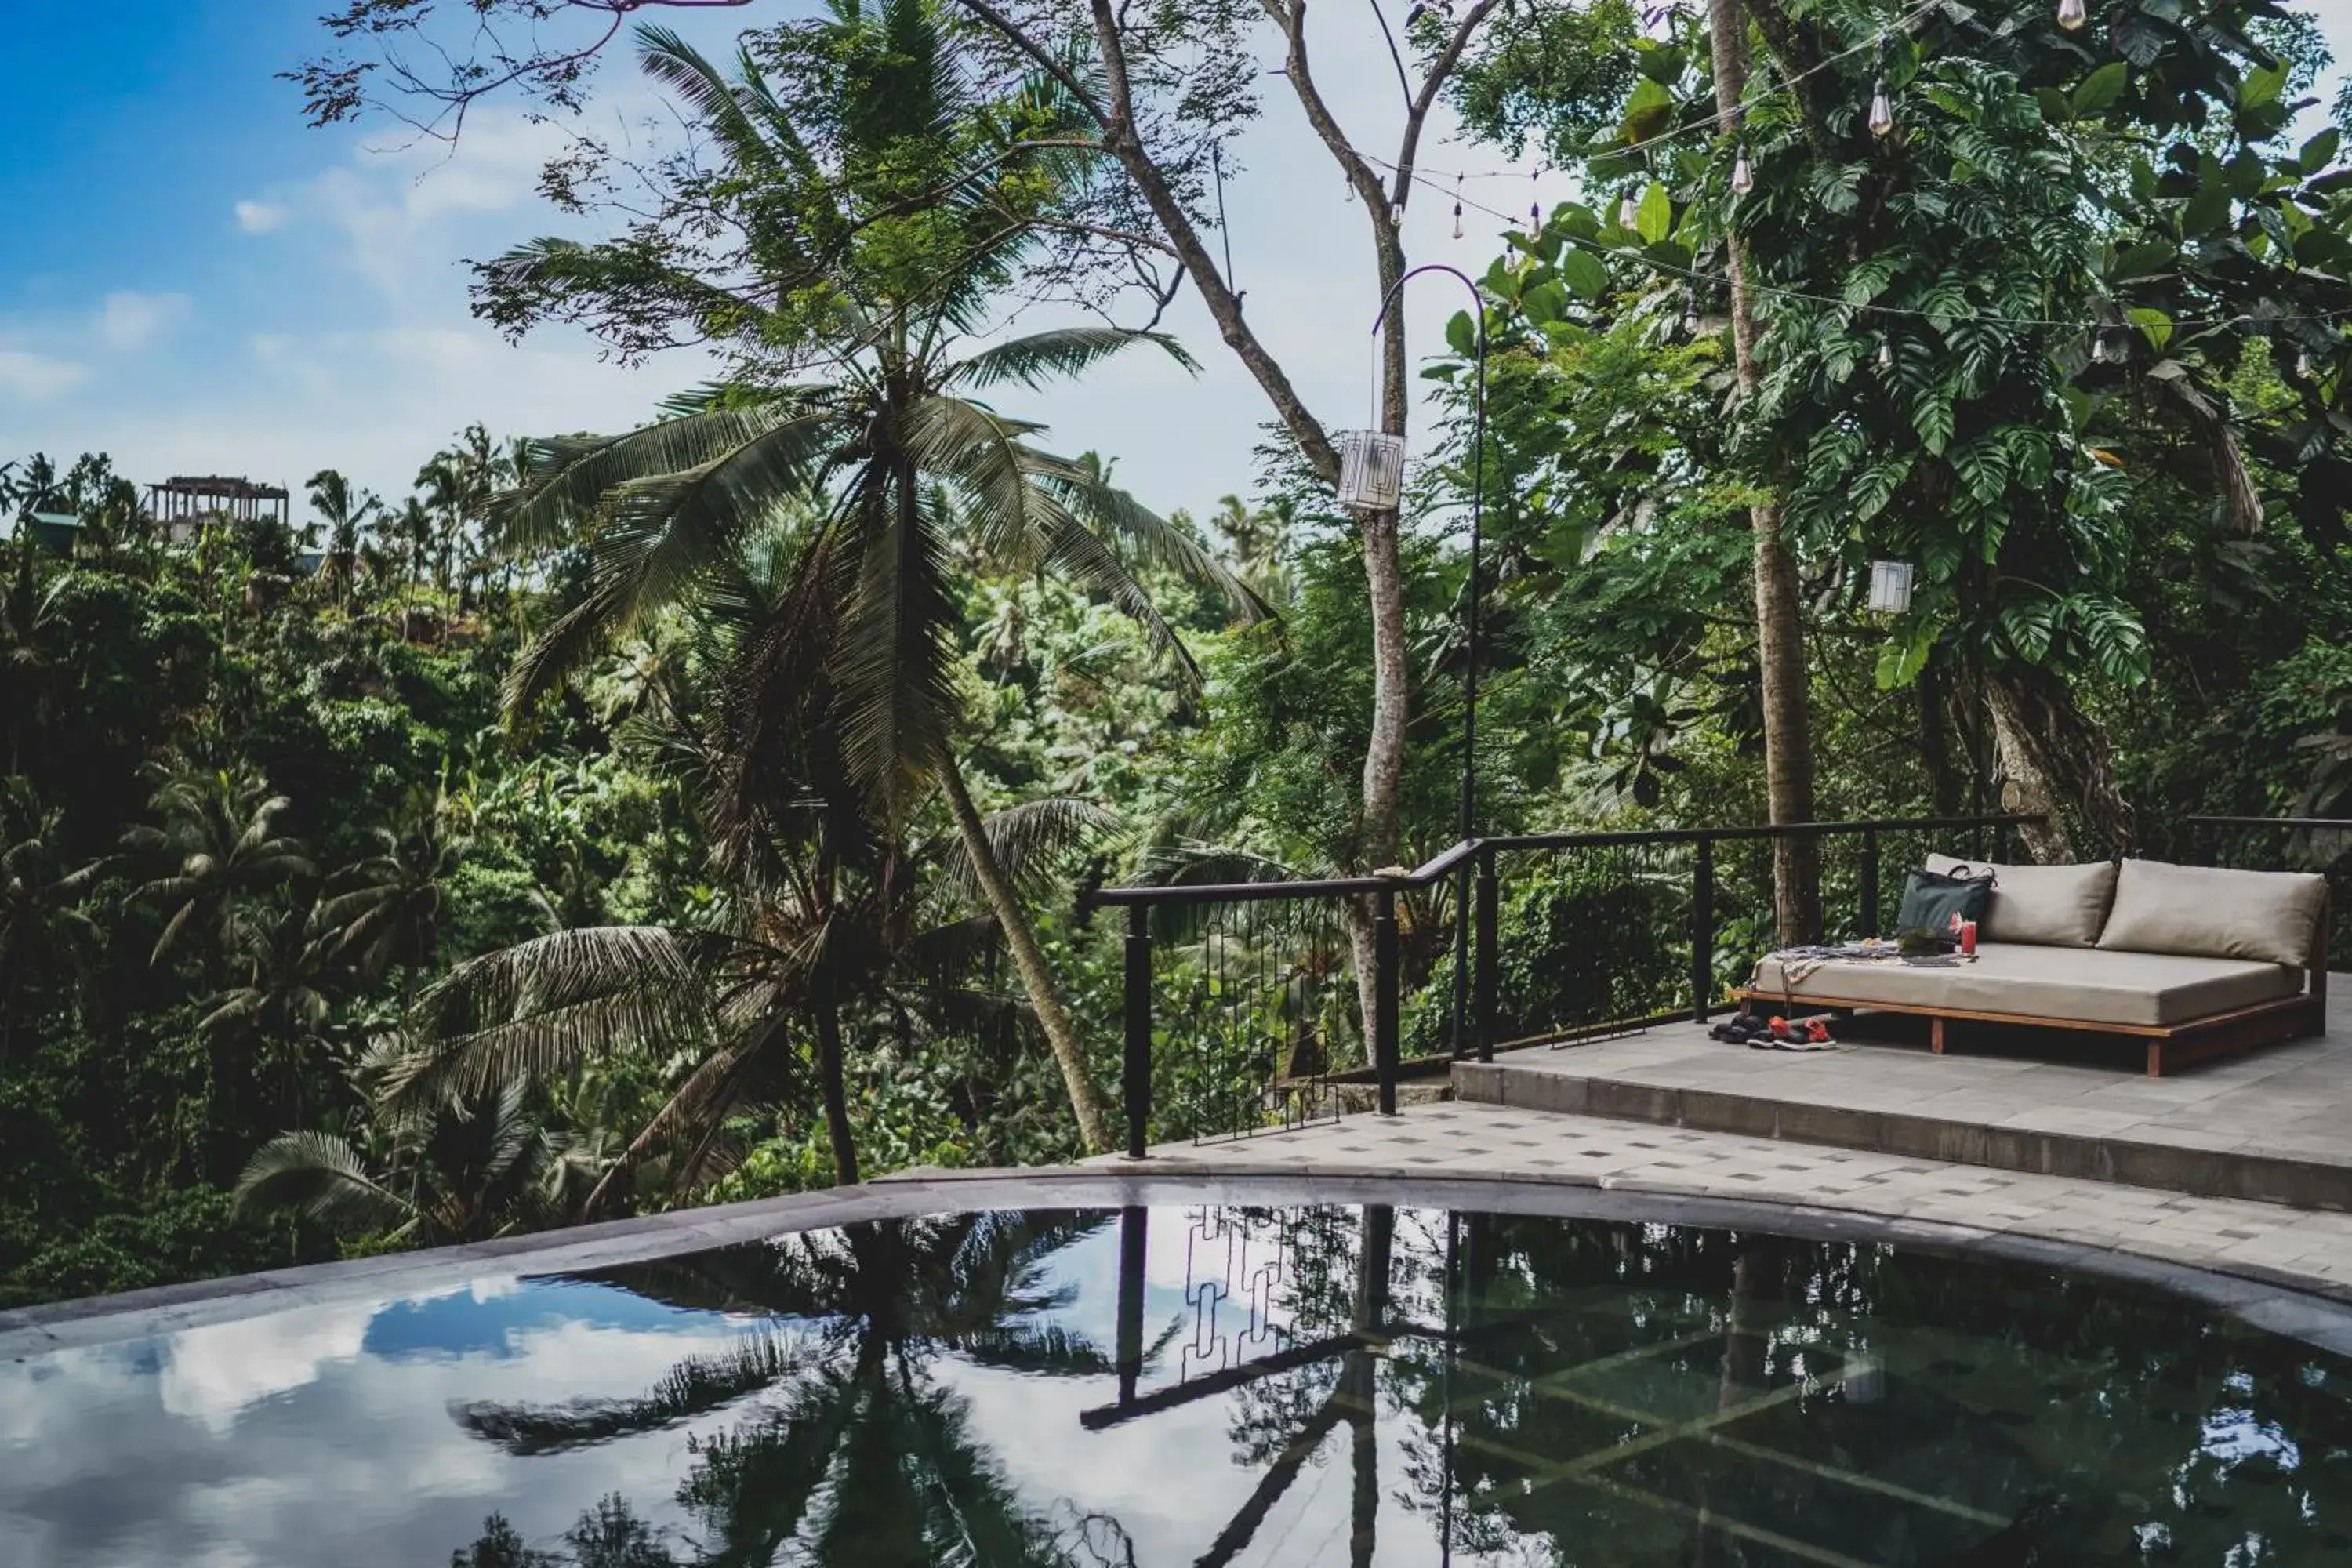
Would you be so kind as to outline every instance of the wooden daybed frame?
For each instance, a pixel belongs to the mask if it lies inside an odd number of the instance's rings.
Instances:
[[[1793,996],[1777,990],[1747,986],[1735,988],[1730,994],[1743,1005],[1848,1014],[1864,1011],[1920,1016],[1930,1019],[1930,1047],[1935,1055],[1946,1054],[1948,1023],[1961,1021],[2072,1030],[2145,1040],[2147,1075],[2162,1078],[2169,1068],[2243,1052],[2284,1040],[2324,1033],[2326,1023],[2330,912],[2324,901],[2315,924],[2305,989],[2297,994],[2168,1026],[2132,1025],[1807,994]]]

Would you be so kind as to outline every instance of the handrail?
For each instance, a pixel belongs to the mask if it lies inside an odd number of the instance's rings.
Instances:
[[[2332,818],[2295,816],[2277,817],[2220,816],[2189,816],[2180,819],[2185,825],[2194,826],[2233,826],[2352,830],[2352,818]]]
[[[1152,1005],[1153,910],[1157,907],[1361,897],[1369,902],[1370,1004],[1368,1046],[1381,1113],[1394,1114],[1400,1058],[1401,984],[1399,894],[1464,870],[1454,999],[1454,1052],[1459,1057],[1475,1046],[1480,1060],[1490,1060],[1496,1042],[1496,1003],[1500,954],[1496,857],[1501,851],[1558,850],[1669,844],[1693,846],[1689,936],[1691,1002],[1686,1016],[1704,1024],[1716,1000],[1716,847],[1718,843],[1837,836],[1860,837],[1860,909],[1864,927],[1875,929],[1882,833],[2005,828],[2042,820],[2033,815],[2002,814],[1692,828],[1548,833],[1464,837],[1415,868],[1384,875],[1239,883],[1170,884],[1086,889],[1078,900],[1081,912],[1106,906],[1125,907],[1122,1082],[1129,1157],[1146,1157],[1150,1123],[1154,1027]]]
[[[1081,910],[1097,907],[1253,901],[1364,895],[1433,885],[1466,861],[1488,851],[1596,847],[1630,845],[1759,840],[1789,837],[2011,826],[2041,820],[2032,815],[1999,814],[1980,816],[1907,818],[1743,826],[1728,827],[1543,833],[1467,838],[1452,845],[1419,867],[1402,874],[1239,883],[1142,885],[1085,890],[1078,900]]]

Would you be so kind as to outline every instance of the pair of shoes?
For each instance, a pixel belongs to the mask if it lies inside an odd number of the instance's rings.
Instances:
[[[1790,1051],[1813,1051],[1832,1048],[1834,1044],[1825,1018],[1815,1017],[1794,1022],[1775,1018],[1771,1020],[1769,1036],[1750,1040],[1751,1048]]]

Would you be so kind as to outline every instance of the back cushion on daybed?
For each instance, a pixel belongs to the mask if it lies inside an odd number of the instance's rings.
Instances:
[[[1962,867],[1969,875],[1990,871],[1996,881],[1980,935],[1987,941],[2088,948],[2099,942],[2116,885],[2116,867],[2111,862],[2063,865],[2011,865],[1964,860],[1943,855],[1928,855],[1926,868],[1948,875]]]
[[[2242,871],[2132,859],[2122,862],[2112,910],[2097,942],[2102,949],[2242,960],[2300,966],[2307,963],[2316,922],[2326,896],[2326,881],[2317,874]]]

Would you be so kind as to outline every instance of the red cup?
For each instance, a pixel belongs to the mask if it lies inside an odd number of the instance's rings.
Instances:
[[[1962,920],[1958,921],[1959,931],[1959,952],[1964,955],[1974,955],[1977,950],[1978,926],[1977,921]]]

